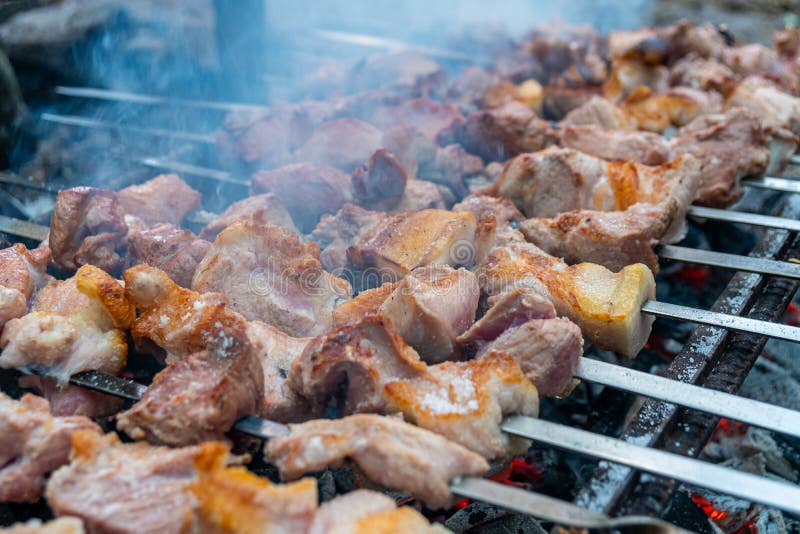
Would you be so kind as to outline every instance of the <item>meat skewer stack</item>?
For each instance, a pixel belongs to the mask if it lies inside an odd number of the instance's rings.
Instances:
[[[21,382],[48,398],[0,399],[14,452],[0,470],[0,479],[27,489],[3,498],[20,502],[44,495],[56,515],[79,517],[90,531],[257,531],[267,525],[296,532],[356,531],[370,524],[407,525],[406,531],[437,531],[424,517],[373,492],[359,491],[318,506],[313,480],[274,485],[243,470],[226,433],[249,415],[291,425],[275,426],[263,454],[289,480],[350,460],[378,485],[411,493],[434,509],[451,504],[451,480],[487,473],[490,461],[502,461],[527,449],[531,431],[514,427],[515,416],[537,417],[540,397],[569,394],[586,342],[634,358],[647,340],[653,318],[640,310],[655,295],[656,245],[681,241],[690,204],[724,207],[741,197],[740,179],[783,169],[798,145],[800,114],[796,31],[779,34],[777,51],[727,46],[714,27],[684,25],[608,36],[609,66],[589,41],[583,55],[558,64],[543,87],[519,74],[466,71],[451,85],[441,80],[435,65],[415,57],[390,58],[406,76],[375,92],[375,74],[387,68],[368,62],[350,83],[361,91],[346,97],[229,115],[218,139],[223,153],[255,169],[251,196],[231,205],[197,235],[179,225],[201,204],[201,195],[174,174],[118,191],[81,187],[59,191],[47,240],[32,251],[19,244],[0,252],[0,366],[35,373]],[[162,368],[128,410],[117,399],[68,384],[80,372],[122,373],[129,358],[153,357]],[[111,416],[134,445],[102,432],[90,419]],[[603,75],[570,88],[563,85],[577,71]],[[459,82],[485,81],[482,92],[459,91]],[[535,114],[542,107],[561,120],[557,127]],[[49,264],[67,277],[57,281],[45,272]],[[656,134],[678,126],[671,140]]]

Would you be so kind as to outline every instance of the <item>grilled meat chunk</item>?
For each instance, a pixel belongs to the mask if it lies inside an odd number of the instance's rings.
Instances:
[[[310,404],[290,387],[287,381],[289,371],[295,359],[297,359],[311,340],[311,338],[295,338],[270,325],[257,321],[248,322],[247,334],[253,351],[260,361],[263,368],[264,396],[262,406],[256,411],[264,414],[268,419],[284,422],[297,422],[305,420],[316,414],[315,407]]]
[[[196,522],[196,499],[187,489],[196,477],[195,463],[203,447],[216,446],[212,444],[174,449],[153,446],[144,443],[122,444],[115,434],[98,435],[93,432],[80,431],[73,434],[71,463],[55,472],[47,484],[46,497],[49,505],[57,516],[74,516],[82,519],[89,532],[103,532],[132,533],[147,532],[178,533],[191,531]]]
[[[142,184],[130,186],[119,191],[116,195],[124,213],[138,217],[146,224],[151,225],[162,222],[166,223],[179,224],[189,212],[197,208],[202,198],[200,193],[192,188],[175,174],[165,174],[156,177]]]
[[[420,52],[408,50],[399,50],[371,56],[359,62],[351,71],[348,78],[348,86],[351,91],[370,91],[378,89],[401,96],[411,97],[426,96],[432,87],[438,87],[444,80],[445,74],[441,66]]]
[[[179,446],[201,443],[205,441],[224,439],[224,435],[238,419],[246,415],[260,415],[264,397],[264,373],[260,361],[253,350],[248,346],[241,345],[241,352],[219,356],[216,352],[204,351],[181,358],[171,363],[156,375],[142,398],[130,409],[117,416],[118,428],[137,440],[146,440],[152,443]]]
[[[656,93],[641,87],[636,90],[620,105],[623,111],[630,117],[630,121],[636,125],[638,129],[661,133],[671,125],[678,127],[683,126],[703,114],[721,112],[723,105],[722,97],[717,92],[705,92],[685,87],[675,87]]]
[[[800,135],[800,98],[791,95],[780,90],[771,82],[761,77],[751,76],[741,81],[726,102],[726,108],[743,107],[749,109],[757,116],[767,131],[785,129],[796,135]]]
[[[442,133],[444,140],[461,144],[468,152],[478,155],[486,161],[503,161],[522,153],[539,150],[555,142],[556,137],[548,122],[538,118],[530,108],[524,104],[514,101],[495,108],[475,111],[469,114],[464,123],[453,127],[451,131]]]
[[[517,223],[524,220],[524,216],[510,200],[506,198],[475,194],[470,194],[452,207],[452,211],[459,212],[464,211],[471,212],[478,221],[482,221],[491,216],[495,219],[496,223],[499,227],[505,226],[509,222]]]
[[[401,199],[397,204],[393,205],[390,211],[398,213],[409,211],[417,211],[429,209],[445,210],[452,202],[452,194],[447,187],[431,182],[423,180],[410,180],[407,184],[403,195]]]
[[[253,474],[243,467],[225,467],[227,450],[218,444],[205,444],[195,461],[198,476],[188,487],[188,492],[197,500],[196,513],[200,532],[260,533],[264,532],[307,533],[317,512],[317,485],[314,479],[308,478],[289,484],[274,484]]]
[[[41,245],[35,249],[29,250],[22,244],[16,244],[0,251],[0,334],[4,326],[9,320],[23,316],[28,310],[28,305],[34,291],[42,287],[51,278],[46,273],[46,268],[50,258],[50,250],[47,246]]]
[[[364,277],[364,287],[375,287],[381,283],[400,279],[413,269],[420,266],[444,264],[469,267],[475,264],[484,252],[491,239],[493,228],[479,223],[471,213],[428,209],[416,212],[405,212],[388,215],[371,212],[352,206],[346,206],[335,216],[324,218],[312,234],[313,238],[323,246],[322,261],[326,269],[333,270],[349,266],[357,271],[376,270],[379,276]]]
[[[474,274],[462,268],[457,270],[445,265],[416,268],[398,282],[384,284],[378,288],[362,292],[352,300],[341,304],[334,312],[334,321],[336,326],[352,325],[360,322],[365,314],[376,313],[389,319],[403,339],[417,351],[425,362],[435,363],[448,359],[455,351],[455,339],[473,323],[480,295],[478,284]]]
[[[218,234],[227,227],[236,222],[252,218],[269,221],[273,224],[282,228],[288,232],[298,233],[291,216],[284,205],[280,197],[273,193],[265,193],[251,196],[233,203],[217,217],[203,228],[200,237],[206,240],[213,241]]]
[[[647,165],[659,165],[665,163],[669,158],[669,142],[660,135],[648,132],[637,132],[622,130],[613,130],[595,125],[583,125],[581,126],[568,126],[560,130],[560,142],[561,146],[578,150],[584,153],[610,161],[633,161]]]
[[[85,417],[54,417],[50,415],[48,401],[30,394],[24,395],[20,401],[13,400],[0,392],[0,502],[17,502],[36,501],[44,491],[46,477],[52,472],[68,462],[72,435],[80,429],[92,434],[101,432],[99,427]]]
[[[648,63],[639,59],[625,58],[616,58],[612,61],[610,73],[603,85],[603,95],[613,102],[619,102],[628,98],[639,89],[643,88],[653,92],[660,92],[666,90],[669,86],[669,70],[663,65]]]
[[[713,206],[726,206],[738,199],[743,193],[738,181],[743,177],[762,174],[767,167],[769,160],[769,152],[764,146],[765,136],[756,116],[741,107],[727,110],[724,114],[709,114],[698,118],[679,130],[678,134],[671,142],[671,152],[674,158],[682,154],[691,154],[700,160],[700,184],[695,200],[699,204]]]
[[[310,400],[312,405],[320,405],[347,378],[347,387],[344,411],[350,413],[380,411],[385,405],[384,385],[393,380],[424,375],[427,367],[413,348],[407,345],[388,320],[378,315],[363,317],[358,323],[341,327],[311,341],[300,356],[295,359],[289,372],[289,384],[296,391]]]
[[[252,190],[256,193],[273,193],[281,199],[298,228],[305,232],[310,231],[324,214],[334,213],[346,203],[352,201],[352,194],[349,175],[332,167],[326,166],[324,162],[320,164],[314,163],[296,163],[268,171],[257,172],[252,178]],[[353,167],[363,163],[371,153],[356,162]]]
[[[374,152],[382,147],[382,141],[383,133],[376,127],[366,122],[352,118],[344,118],[322,122],[316,129],[313,134],[293,155],[294,160],[298,162],[308,162],[335,167],[347,173],[351,172],[369,158]]]
[[[466,362],[448,362],[426,367],[415,351],[404,342],[385,317],[375,315],[365,317],[360,323],[340,328],[311,342],[293,365],[289,376],[290,386],[317,404],[338,391],[341,384],[347,383],[346,398],[343,404],[346,413],[367,412],[391,413],[400,412],[409,421],[445,436],[489,458],[500,457],[518,449],[522,442],[507,437],[498,429],[502,416],[508,413],[519,413],[536,416],[538,409],[538,398],[535,387],[525,378],[517,363],[511,357],[501,356]]]
[[[565,116],[561,122],[561,127],[573,126],[596,125],[611,130],[636,130],[636,124],[632,117],[612,102],[600,96],[595,96],[580,106],[572,110]]]
[[[732,70],[717,59],[705,58],[694,56],[686,56],[674,64],[670,70],[670,83],[674,86],[682,86],[704,91],[715,91],[721,94],[726,94],[730,88],[734,85],[736,77]]]
[[[409,492],[426,502],[432,508],[448,507],[452,499],[448,487],[450,480],[459,475],[481,475],[489,469],[486,461],[475,453],[434,433],[411,425],[394,418],[363,414],[336,420],[317,420],[291,426],[291,433],[287,436],[274,438],[267,443],[265,453],[267,460],[278,466],[282,478],[292,479],[310,472],[320,471],[326,467],[339,465],[346,459],[351,459],[374,481],[387,487]]]
[[[643,264],[628,265],[616,274],[597,264],[585,263],[568,266],[561,260],[549,255],[531,243],[525,242],[521,234],[510,229],[508,239],[492,250],[476,271],[482,292],[490,297],[518,287],[529,287],[548,293],[559,315],[566,317],[578,325],[586,338],[601,348],[618,352],[629,357],[635,357],[648,338],[653,318],[641,313],[641,304],[655,296],[655,282],[651,271]]]
[[[143,230],[131,231],[128,235],[128,256],[127,260],[129,265],[146,264],[161,269],[175,282],[184,287],[190,287],[193,277],[198,265],[211,247],[211,243],[198,237],[190,231],[169,223],[162,223]]]
[[[128,227],[124,220],[124,209],[115,192],[89,187],[77,187],[60,191],[54,207],[50,227],[49,244],[54,262],[63,268],[74,270],[82,265],[91,264],[111,273],[117,272],[123,267]]]
[[[660,166],[652,167],[630,162],[606,162],[571,149],[552,148],[542,152],[517,156],[505,169],[491,189],[495,194],[509,198],[528,216],[543,217],[556,217],[565,211],[586,209],[599,211],[622,210],[641,202],[656,204],[669,201],[672,219],[667,223],[664,234],[656,237],[665,242],[680,240],[685,232],[685,213],[695,194],[700,176],[700,161],[688,154]]]
[[[402,279],[394,290],[381,305],[378,312],[391,320],[392,324],[404,340],[416,350],[427,363],[437,363],[449,358],[454,353],[456,337],[465,331],[474,321],[480,293],[477,281],[474,274],[462,268],[457,270],[445,265],[416,268]]]
[[[201,294],[178,286],[161,270],[145,265],[138,265],[124,272],[125,294],[140,313],[131,326],[131,332],[134,337],[149,339],[173,357],[178,358],[207,350],[216,353],[220,358],[243,351],[249,344],[246,332],[246,321],[242,316],[228,308],[225,296],[218,293]]]
[[[307,336],[320,334],[330,329],[332,322],[332,312],[337,300],[350,297],[351,289],[348,282],[325,271],[319,261],[319,249],[314,243],[302,243],[296,234],[291,234],[265,221],[251,219],[233,224],[220,233],[198,268],[193,281],[193,288],[201,293],[223,292],[229,300],[231,309],[240,313],[250,320],[260,320],[272,325],[293,336]]]
[[[536,387],[540,395],[545,396],[557,395],[568,389],[583,351],[583,338],[579,327],[565,318],[532,319],[520,325],[510,327],[488,344],[478,353],[478,357],[497,354],[504,354],[516,359],[525,375]]]
[[[360,113],[360,118],[384,131],[397,127],[413,127],[432,143],[436,143],[440,133],[463,121],[463,115],[457,106],[424,98],[409,99],[394,97],[389,97],[377,106],[370,107],[367,113]]]
[[[515,328],[535,319],[550,319],[556,317],[556,311],[548,295],[534,288],[524,287],[518,287],[487,298],[488,310],[469,329],[457,338],[457,343],[473,350],[479,349],[495,339],[508,329]]]
[[[690,53],[700,57],[720,57],[726,45],[724,37],[712,23],[696,25],[684,20],[673,25],[654,28],[643,28],[632,30],[619,30],[610,32],[607,37],[608,50],[610,57],[626,57],[639,58],[654,63],[669,63]]]
[[[127,355],[127,342],[122,330],[127,329],[133,319],[134,311],[120,283],[96,267],[85,265],[69,280],[51,282],[37,293],[31,313],[7,323],[0,340],[3,351],[0,355],[0,366],[4,368],[18,368],[33,367],[45,369],[49,375],[64,384],[72,374],[88,370],[96,370],[116,374],[124,367]]]
[[[323,534],[335,532],[339,534],[368,534],[376,532],[401,532],[411,534],[443,534],[450,531],[440,525],[428,523],[428,520],[413,508],[408,506],[398,507],[393,499],[381,493],[367,490],[357,490],[321,504],[310,527],[309,534]]]
[[[352,174],[352,182],[353,196],[358,203],[377,210],[385,210],[397,204],[402,199],[405,192],[408,176],[405,169],[396,157],[384,149],[379,149],[361,166],[355,169]]]

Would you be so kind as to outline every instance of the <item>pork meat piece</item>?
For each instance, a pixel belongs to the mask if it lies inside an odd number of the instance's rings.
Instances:
[[[535,386],[525,377],[519,365],[512,357],[502,354],[493,354],[480,359],[463,362],[445,362],[428,367],[426,375],[410,378],[402,378],[387,383],[384,387],[386,399],[385,413],[399,412],[410,422],[439,434],[462,445],[488,459],[499,459],[523,452],[529,447],[530,442],[504,433],[500,428],[503,417],[510,414],[516,414],[537,417],[539,408],[539,397]]]
[[[421,211],[390,214],[372,218],[373,224],[362,225],[356,237],[346,240],[353,233],[347,230],[335,245],[345,248],[348,267],[361,272],[376,270],[378,276],[377,284],[364,287],[373,287],[387,281],[398,280],[417,267],[429,265],[444,265],[471,267],[480,259],[492,237],[493,228],[478,222],[470,212],[455,212],[433,209],[426,209]],[[335,219],[360,220],[368,223],[368,217],[365,213],[351,214],[352,210],[343,210],[336,218],[326,221],[328,229],[334,226],[352,228],[352,223],[337,223]]]
[[[503,226],[510,222],[518,223],[526,218],[508,198],[476,194],[472,194],[467,196],[452,207],[452,211],[458,212],[463,211],[467,211],[473,213],[477,220],[481,221],[490,217],[494,218],[498,227]]]
[[[536,387],[541,396],[556,396],[569,389],[583,351],[583,337],[579,327],[566,318],[545,318],[533,319],[518,326],[512,326],[488,344],[478,353],[478,357],[496,354],[505,354],[515,359],[525,375]]]
[[[398,282],[384,284],[377,288],[364,291],[351,300],[341,304],[334,311],[334,323],[336,327],[358,324],[367,314],[379,314],[388,319],[404,340],[416,350],[427,363],[441,362],[454,354],[456,337],[467,329],[474,321],[480,294],[477,281],[472,273],[462,268],[456,270],[448,266],[430,266],[415,269]]]
[[[370,157],[368,161],[353,171],[352,176],[352,189],[354,199],[360,204],[374,210],[385,211],[397,204],[403,197],[408,179],[408,175],[404,167],[396,157],[384,149],[379,149]]]
[[[701,162],[688,154],[660,166],[648,166],[631,162],[607,162],[572,149],[552,148],[537,153],[518,156],[508,164],[489,192],[511,199],[527,216],[544,217],[556,217],[564,211],[586,209],[603,211],[623,210],[639,202],[658,203],[670,198],[682,200],[674,222],[670,222],[667,238],[671,241],[678,237],[684,224],[684,215],[698,187]]]
[[[453,196],[451,191],[445,186],[423,180],[410,180],[406,185],[404,193],[399,202],[392,206],[390,212],[398,212],[417,211],[431,209],[441,210],[446,209],[448,205],[452,204]]]
[[[518,102],[511,102],[497,108],[480,110],[470,113],[463,124],[455,126],[450,132],[443,132],[443,140],[461,144],[467,151],[480,157],[485,161],[503,161],[522,153],[539,150],[555,142],[555,135],[548,122],[538,118],[528,106]]]
[[[341,327],[311,341],[300,356],[294,360],[288,376],[289,385],[314,405],[324,404],[328,396],[335,391],[346,377],[347,386],[344,412],[349,413],[379,411],[385,407],[384,385],[394,380],[425,375],[427,367],[413,348],[409,347],[388,320],[380,315],[371,315],[363,318],[358,323]]]
[[[90,390],[86,388],[69,384],[60,384],[53,378],[34,375],[25,375],[18,380],[20,387],[32,389],[43,395],[49,403],[51,414],[55,416],[83,416],[93,419],[98,419],[110,416],[122,410],[124,406],[124,399]]]
[[[680,127],[687,124],[696,118],[708,113],[717,113],[722,111],[723,103],[721,95],[715,92],[705,92],[685,87],[674,87],[658,93],[653,93],[648,89],[641,87],[631,94],[625,101],[620,104],[621,109],[628,115],[631,122],[635,123],[638,129],[660,133],[672,126]]]
[[[474,321],[480,295],[478,284],[474,274],[462,268],[456,270],[449,266],[441,265],[414,269],[398,283],[395,289],[380,306],[378,313],[390,319],[392,324],[407,343],[419,353],[424,361],[431,363],[441,362],[453,355],[456,337],[464,332]]]
[[[187,489],[196,477],[195,462],[203,448],[198,446],[175,449],[154,446],[144,443],[121,443],[116,435],[112,433],[101,436],[93,432],[80,431],[73,434],[71,462],[54,473],[47,484],[46,495],[47,501],[56,516],[73,516],[81,519],[89,532],[139,533],[144,532],[179,533],[191,531],[196,522],[196,499]]]
[[[320,261],[324,268],[330,272],[341,272],[348,267],[347,250],[356,240],[363,230],[377,226],[385,216],[381,213],[368,210],[347,202],[335,215],[324,215],[311,234],[311,240],[319,244],[321,248]]]
[[[728,98],[726,105],[728,109],[736,107],[743,107],[753,112],[760,120],[762,125],[768,131],[772,129],[776,130],[785,129],[796,135],[800,135],[800,99],[780,90],[772,83],[761,77],[751,76],[742,81]]]
[[[242,345],[240,351],[223,355],[208,351],[199,352],[174,361],[156,375],[142,398],[128,410],[117,416],[117,427],[136,440],[146,440],[154,444],[176,446],[192,445],[212,440],[223,440],[225,434],[237,420],[246,415],[260,415],[264,399],[264,373],[259,358],[251,347]]]
[[[410,506],[398,507],[393,499],[381,493],[359,489],[321,504],[310,527],[309,534],[323,534],[335,532],[339,534],[366,534],[374,532],[401,532],[411,534],[444,534],[450,531],[438,523],[429,523],[425,517]]]
[[[595,96],[582,105],[572,110],[565,116],[561,122],[561,127],[573,126],[594,125],[613,130],[635,130],[636,126],[631,117],[616,105],[610,101],[600,96]]]
[[[204,351],[209,351],[221,358],[244,351],[250,344],[247,334],[247,322],[241,315],[229,309],[225,296],[218,293],[201,294],[179,286],[162,271],[148,265],[139,265],[124,271],[125,295],[140,313],[130,326],[131,334],[135,337],[149,340],[176,359]]]
[[[130,186],[119,191],[117,197],[124,212],[137,217],[149,225],[162,222],[166,223],[179,224],[187,214],[198,207],[202,198],[201,194],[192,188],[175,174],[164,174],[156,177],[144,183]]]
[[[351,172],[369,158],[374,152],[382,147],[382,141],[383,133],[374,126],[366,122],[352,118],[346,118],[327,121],[320,124],[309,139],[293,154],[294,161],[316,163],[322,165],[329,165],[347,173]]]
[[[253,351],[260,361],[263,369],[264,394],[262,405],[252,413],[262,413],[267,419],[283,422],[299,422],[317,415],[317,407],[310,404],[289,386],[287,379],[293,362],[301,355],[312,338],[295,338],[270,325],[257,321],[250,321],[248,325],[247,334]]]
[[[86,264],[72,278],[62,281],[52,281],[37,293],[31,313],[7,323],[0,340],[3,351],[0,355],[0,368],[22,368],[33,367],[44,370],[61,384],[65,384],[71,375],[82,371],[93,370],[116,374],[125,366],[127,355],[127,341],[123,331],[132,323],[134,311],[121,284],[105,272]]]
[[[634,161],[647,165],[660,165],[669,160],[670,146],[668,142],[663,136],[649,132],[637,132],[622,130],[613,130],[594,125],[583,125],[581,126],[568,126],[559,130],[561,146],[578,150],[584,153],[610,161]]]
[[[178,284],[184,287],[190,287],[193,277],[198,265],[211,247],[211,243],[182,228],[170,223],[160,223],[143,230],[131,231],[128,236],[128,265],[146,264],[161,269]]]
[[[339,465],[346,459],[352,459],[370,479],[384,486],[408,492],[421,499],[432,508],[443,508],[451,505],[452,497],[448,488],[450,481],[457,476],[483,474],[489,469],[486,461],[475,453],[434,433],[403,422],[394,418],[362,414],[335,420],[317,420],[291,426],[291,433],[287,436],[275,438],[269,441],[265,448],[265,458],[278,467],[282,478],[291,479],[306,473],[320,471],[326,467]]]
[[[89,187],[78,187],[59,191],[50,224],[49,245],[54,263],[66,269],[75,270],[84,264],[92,264],[108,272],[115,273],[123,267],[126,250],[128,227],[124,220],[124,209],[115,192]]]
[[[395,156],[406,171],[408,179],[412,180],[418,177],[420,169],[432,167],[440,149],[419,130],[415,126],[403,125],[398,125],[385,130],[382,141],[385,149]]]
[[[202,446],[195,462],[198,477],[188,485],[188,491],[196,501],[197,532],[262,533],[307,533],[316,514],[318,498],[316,481],[312,478],[307,478],[288,484],[274,484],[268,480],[257,476],[241,466],[225,467],[228,454],[225,448],[216,443],[209,443]]]
[[[331,328],[332,312],[338,300],[351,297],[352,291],[348,282],[325,271],[319,261],[319,248],[314,243],[303,243],[296,234],[291,234],[267,222],[250,219],[236,223],[219,234],[210,250],[198,267],[193,282],[193,288],[202,293],[223,292],[229,300],[231,309],[240,313],[250,320],[259,320],[275,326],[290,335],[300,337],[320,334]]]
[[[0,532],[4,534],[85,534],[82,521],[80,519],[72,517],[63,517],[44,522],[38,519],[33,519],[29,520],[25,523],[18,523],[6,528],[0,528]]]
[[[83,430],[91,434],[100,433],[101,429],[86,417],[52,417],[49,411],[49,405],[46,400],[27,393],[18,402],[0,392],[0,467],[0,502],[24,502],[38,500],[44,491],[46,478],[51,472],[68,463],[73,433]]]
[[[424,180],[431,181],[449,187],[456,195],[463,196],[468,192],[464,181],[466,177],[480,174],[484,169],[483,161],[477,156],[467,153],[463,146],[452,144],[436,150],[434,159],[428,164],[421,167],[419,177]]]
[[[533,288],[519,287],[491,296],[487,299],[488,309],[469,329],[457,338],[458,344],[468,347],[471,351],[476,351],[495,339],[508,329],[515,328],[535,319],[550,319],[556,317],[556,311],[548,295]]]
[[[4,325],[10,320],[23,316],[28,310],[28,305],[34,291],[42,287],[51,278],[46,273],[46,267],[50,260],[50,251],[47,246],[41,245],[35,249],[29,250],[22,244],[16,244],[8,248],[0,250],[0,333],[2,333]]]
[[[723,63],[716,59],[708,59],[695,56],[686,56],[674,64],[670,70],[670,83],[674,86],[682,86],[704,91],[715,91],[725,95],[733,87],[736,77],[733,71]]]
[[[252,178],[252,190],[256,193],[273,193],[281,199],[297,227],[304,232],[310,231],[324,214],[334,213],[346,203],[352,201],[351,181],[350,176],[322,162],[318,164],[314,163],[298,163],[284,166],[274,170],[257,172]],[[370,156],[371,152],[355,164],[353,168],[362,163]]]
[[[661,241],[674,217],[677,208],[668,201],[659,204],[639,203],[621,211],[609,211],[575,210],[562,213],[552,218],[531,218],[521,224],[520,229],[528,240],[549,254],[561,258],[568,264],[587,262],[601,265],[615,272],[630,264],[643,263],[654,273],[658,272],[658,257],[654,249]]]
[[[234,223],[251,218],[258,217],[284,229],[288,232],[299,233],[291,216],[284,205],[280,197],[273,193],[265,193],[251,196],[233,203],[211,222],[205,226],[200,234],[200,238],[211,241],[224,229]]]
[[[643,264],[628,265],[616,274],[597,264],[585,263],[568,266],[561,260],[549,255],[531,243],[525,242],[520,232],[509,230],[510,238],[492,250],[476,271],[482,292],[490,297],[518,287],[528,287],[548,293],[559,316],[566,317],[578,325],[586,338],[601,348],[618,352],[629,357],[635,357],[648,338],[653,318],[641,313],[641,304],[655,296],[655,284],[652,272]]]
[[[724,37],[714,25],[710,23],[698,25],[683,20],[673,25],[654,28],[641,28],[633,30],[617,30],[610,32],[607,37],[608,52],[610,57],[631,57],[645,59],[651,62],[668,63],[680,58],[688,54],[693,54],[700,57],[719,57],[726,46]]]
[[[698,204],[719,207],[727,206],[741,197],[743,191],[738,181],[743,177],[760,175],[766,170],[770,157],[768,149],[764,147],[766,139],[758,118],[746,109],[736,108],[727,111],[723,114],[710,114],[698,118],[680,130],[677,135],[671,142],[671,152],[673,157],[683,154],[691,154],[700,160],[701,167],[699,188],[695,200]]]
[[[616,58],[612,61],[610,73],[603,85],[603,96],[613,102],[620,102],[628,98],[639,88],[646,88],[653,92],[660,92],[666,90],[669,86],[669,69],[663,65],[650,63],[634,58]]]

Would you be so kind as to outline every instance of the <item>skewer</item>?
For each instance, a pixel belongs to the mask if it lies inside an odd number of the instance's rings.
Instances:
[[[160,105],[229,111],[265,111],[270,109],[266,106],[217,101],[208,101],[166,97],[153,95],[84,87],[57,86],[55,90],[56,94],[66,96],[110,101],[152,105]]]
[[[755,257],[723,253],[706,250],[670,245],[658,246],[657,253],[660,258],[723,268],[737,271],[750,272],[765,275],[777,276],[794,279],[800,279],[800,264]]]
[[[628,466],[647,472],[750,501],[754,501],[795,513],[800,513],[800,487],[795,485],[739,471],[691,458],[626,442],[621,440],[539,419],[516,415],[505,418],[500,428],[507,433],[526,438],[558,448]]]
[[[146,135],[155,137],[170,138],[207,144],[215,145],[215,139],[213,135],[198,134],[190,132],[176,131],[152,128],[143,128],[139,127],[122,125],[112,122],[93,119],[72,115],[63,115],[48,113],[43,113],[40,118],[44,121],[70,126],[85,128],[96,128],[124,132]]]
[[[754,188],[792,193],[800,193],[800,180],[795,180],[776,177],[764,177],[760,178],[748,178],[740,180],[741,185]]]
[[[690,216],[706,219],[765,227],[786,230],[795,232],[800,231],[800,220],[796,220],[784,218],[730,210],[726,210],[696,206],[690,206],[688,212]]]
[[[501,424],[502,430],[510,434],[530,439],[556,447],[599,458],[748,500],[752,500],[795,513],[800,513],[800,487],[671,453],[636,445],[598,434],[530,417],[514,415],[506,418]],[[537,515],[537,511],[528,507],[535,502],[520,495],[502,493],[498,483],[472,477],[462,477],[453,481],[452,488],[457,494],[486,501],[530,514]],[[128,379],[107,375],[93,371],[73,375],[70,379],[71,384],[134,400],[145,392],[146,387]],[[290,432],[288,425],[250,416],[242,419],[234,425],[233,429],[261,439],[270,439]],[[484,482],[473,483],[473,478]],[[508,496],[512,496],[512,502],[507,501]],[[513,491],[524,491],[509,487]]]
[[[725,314],[667,303],[649,300],[642,307],[641,311],[650,315],[714,326],[800,343],[800,328],[782,324]],[[41,241],[45,239],[49,231],[48,227],[9,217],[0,216],[0,231],[37,241]],[[199,214],[195,212],[194,217],[188,217],[202,224],[207,222],[212,215],[205,212]],[[701,257],[706,251],[696,250],[696,254]],[[792,277],[793,271],[789,271],[787,276]]]
[[[790,160],[790,163],[793,165],[800,165],[800,155],[793,155]]]

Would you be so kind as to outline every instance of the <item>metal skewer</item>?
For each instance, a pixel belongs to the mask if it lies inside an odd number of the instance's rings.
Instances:
[[[40,118],[44,121],[70,126],[85,128],[95,128],[132,133],[156,137],[171,138],[206,144],[215,144],[215,137],[212,135],[198,134],[189,132],[166,130],[167,129],[144,128],[132,126],[122,125],[112,122],[71,115],[61,115],[49,113],[43,113]]]
[[[795,231],[800,231],[800,221],[791,219],[757,214],[752,213],[695,206],[690,206],[688,213],[691,216],[707,219],[758,226]]]
[[[764,177],[760,178],[749,178],[741,180],[741,185],[755,188],[793,193],[800,193],[800,180],[794,180],[776,177]]]
[[[160,96],[93,88],[81,87],[57,86],[55,90],[56,94],[73,97],[152,105],[162,105],[228,111],[263,111],[270,110],[267,106],[254,105],[229,102],[196,100],[177,98],[171,98]]]
[[[657,250],[659,258],[718,267],[732,270],[784,277],[794,279],[800,279],[800,264],[755,257],[723,253],[706,250],[669,245],[659,246]]]
[[[735,470],[725,467],[663,451],[640,446],[617,439],[535,418],[520,416],[510,416],[503,421],[500,428],[505,432],[559,448],[629,466],[637,469],[744,499],[748,501],[755,501],[795,513],[800,513],[800,487],[795,485]]]

